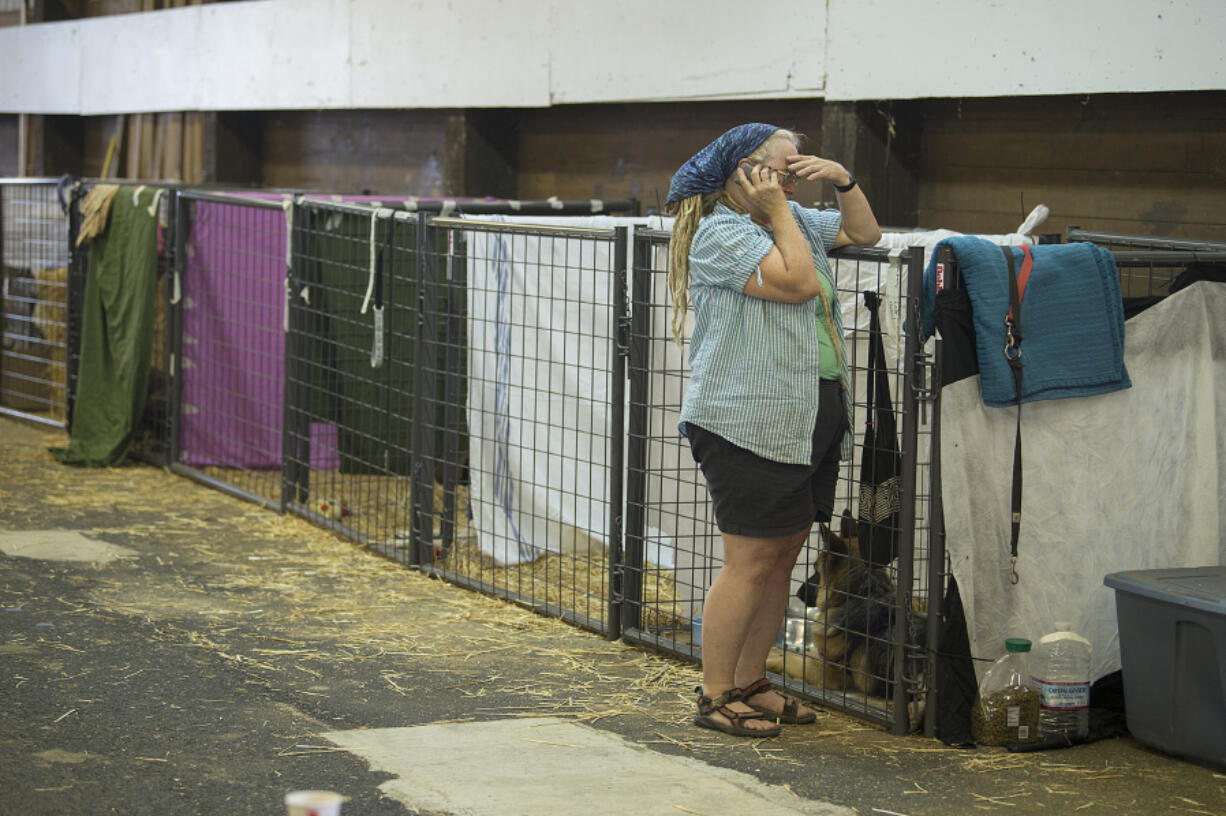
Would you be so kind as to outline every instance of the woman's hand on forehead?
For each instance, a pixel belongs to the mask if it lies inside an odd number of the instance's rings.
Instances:
[[[812,181],[826,181],[840,185],[845,184],[849,181],[850,175],[844,166],[837,162],[812,155],[795,153],[786,157],[787,168],[800,178]]]

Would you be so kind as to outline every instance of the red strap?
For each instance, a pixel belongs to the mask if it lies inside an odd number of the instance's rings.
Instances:
[[[1024,256],[1022,265],[1017,276],[1019,306],[1023,297],[1029,277],[1033,267],[1033,258],[1032,258],[1029,245],[1018,245]],[[1014,316],[1011,306],[1007,317],[1012,321]]]

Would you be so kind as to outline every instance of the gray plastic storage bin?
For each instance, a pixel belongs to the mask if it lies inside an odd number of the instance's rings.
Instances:
[[[1103,583],[1115,589],[1120,648],[1128,728],[1138,741],[1162,751],[1226,767],[1226,566],[1120,572],[1106,576]]]

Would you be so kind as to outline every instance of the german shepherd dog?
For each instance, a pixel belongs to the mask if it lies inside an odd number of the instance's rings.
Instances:
[[[893,666],[893,639],[896,629],[896,587],[886,568],[864,560],[859,553],[856,522],[848,510],[843,512],[838,535],[825,524],[819,526],[823,545],[816,559],[814,576],[797,593],[809,607],[809,637],[804,656],[773,649],[767,661],[768,670],[802,679],[809,685],[830,690],[854,691],[870,697],[886,697]],[[907,610],[906,633],[910,644],[923,634],[923,618]]]

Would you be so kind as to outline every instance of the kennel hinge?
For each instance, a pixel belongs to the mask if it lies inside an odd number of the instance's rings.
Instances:
[[[617,317],[615,339],[616,353],[620,356],[629,358],[630,353],[630,343],[632,320],[631,316],[627,315]]]
[[[935,355],[921,350],[915,354],[913,364],[912,390],[920,407],[921,423],[927,423],[927,406],[934,402],[937,396],[936,383],[936,364]]]
[[[623,563],[618,563],[613,566],[612,571],[612,580],[610,588],[610,600],[615,604],[621,604],[625,599],[625,594],[624,589],[626,582],[626,574],[628,570],[628,566]]]

